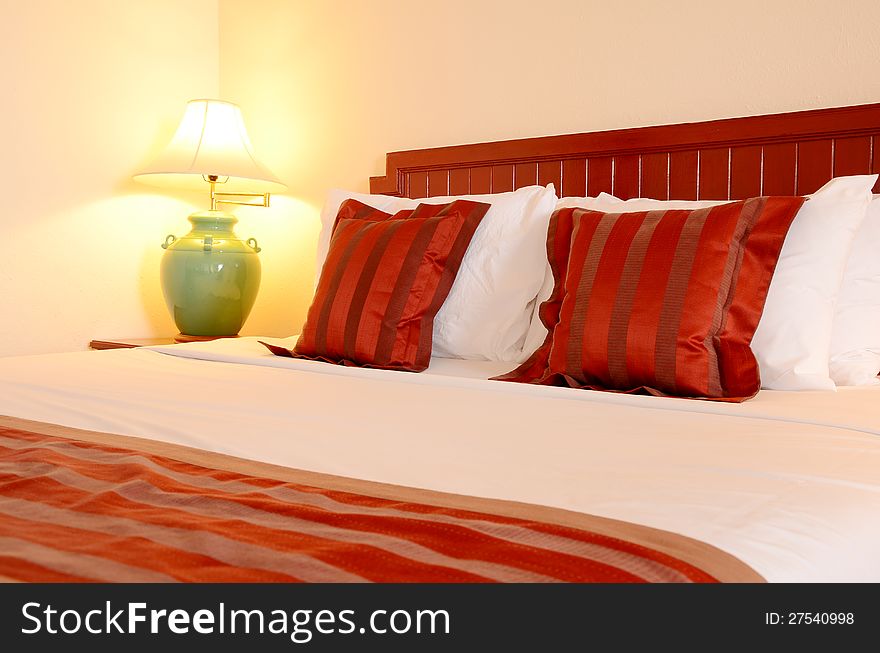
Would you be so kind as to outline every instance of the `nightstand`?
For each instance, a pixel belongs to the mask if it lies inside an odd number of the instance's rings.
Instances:
[[[120,338],[105,340],[92,340],[89,345],[90,349],[96,350],[123,349],[151,346],[169,345],[182,343],[197,342],[205,342],[230,337],[239,337],[237,336],[193,336],[178,334],[174,337],[158,338]]]
[[[166,345],[175,344],[174,338],[169,337],[167,338],[121,338],[105,340],[92,340],[89,344],[90,349],[97,350],[122,349],[134,348],[147,346]]]

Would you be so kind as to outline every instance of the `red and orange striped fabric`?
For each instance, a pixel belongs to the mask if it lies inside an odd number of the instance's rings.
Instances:
[[[293,351],[271,349],[277,354],[351,365],[418,372],[426,369],[430,361],[434,318],[447,297],[472,237],[489,208],[488,204],[459,200],[443,205],[420,204],[414,210],[402,211],[392,216],[355,200],[347,200],[341,206],[314,299],[298,342]]]
[[[549,332],[544,344],[521,367],[496,379],[501,380],[742,402],[758,393],[761,376],[750,343],[761,316],[769,285],[788,229],[805,198],[797,197],[761,197],[698,210],[673,210],[618,214],[572,208],[560,209],[552,216],[548,239],[548,253],[555,280],[554,292],[539,313]]]
[[[694,565],[649,546],[584,529],[445,505],[429,491],[400,488],[390,497],[380,498],[351,491],[351,487],[395,487],[301,472],[161,443],[96,433],[97,442],[55,436],[0,424],[0,579],[23,581],[117,581],[452,582],[714,582],[716,578]],[[687,538],[614,521],[667,550],[703,555],[707,566],[717,555],[716,574],[751,581],[761,578],[733,557]],[[320,485],[279,479],[279,470],[327,480]],[[235,472],[237,468],[274,470],[272,477]],[[91,434],[49,424],[40,431]],[[186,456],[212,460],[217,467],[191,463]],[[173,458],[148,452],[151,447],[175,454]],[[523,506],[490,500],[472,499],[485,504]],[[138,449],[108,445],[117,439]],[[409,500],[414,495],[431,499],[428,503]]]

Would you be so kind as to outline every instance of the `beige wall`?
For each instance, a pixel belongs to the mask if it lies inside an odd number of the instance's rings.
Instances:
[[[218,29],[216,0],[0,0],[0,86],[3,90],[0,129],[0,189],[4,205],[0,213],[0,356],[84,349],[91,338],[174,333],[158,285],[159,246],[167,232],[183,232],[193,197],[163,195],[130,181],[130,176],[170,132],[189,98],[218,94]]]
[[[263,155],[291,186],[291,195],[304,202],[272,210],[273,238],[264,244],[264,268],[270,268],[263,288],[261,326],[289,325],[292,333],[300,326],[311,292],[316,215],[327,189],[336,186],[365,190],[368,176],[381,173],[384,152],[400,149],[707,119],[880,101],[880,3],[875,0],[633,0],[614,2],[603,0],[300,0],[220,0],[221,94],[243,105]]]
[[[288,334],[298,331],[311,296],[318,210],[329,187],[366,188],[368,176],[381,173],[384,153],[392,150],[880,101],[880,4],[874,0],[690,0],[610,2],[595,0],[191,0],[0,0],[0,83],[5,90],[0,129],[0,182],[5,204],[0,216],[0,355],[80,349],[93,337],[168,335],[174,332],[158,287],[159,244],[166,233],[186,230],[185,216],[201,198],[168,195],[130,182],[130,176],[172,131],[187,98],[218,96],[241,104],[257,153],[291,186],[288,195],[273,198],[272,209],[238,209],[240,236],[256,236],[263,247],[264,284],[245,333]]]

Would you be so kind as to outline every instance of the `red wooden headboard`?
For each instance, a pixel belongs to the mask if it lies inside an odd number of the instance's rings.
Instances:
[[[833,176],[880,172],[880,104],[867,105],[693,123],[494,142],[388,153],[385,176],[370,178],[371,192],[417,198],[438,195],[501,192],[528,185],[554,183],[561,196],[598,195],[602,190],[622,198],[647,197],[662,199],[736,199],[762,195],[811,194]]]

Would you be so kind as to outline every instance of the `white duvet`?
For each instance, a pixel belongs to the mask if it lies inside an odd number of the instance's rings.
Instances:
[[[520,385],[483,380],[511,364],[438,359],[422,374],[359,369],[274,357],[251,338],[170,347],[63,354],[0,359],[0,414],[95,430],[155,439],[302,469],[461,494],[529,502],[619,519],[686,534],[730,552],[772,581],[880,581],[880,387],[847,388],[834,392],[761,392],[754,400],[738,405]]]

